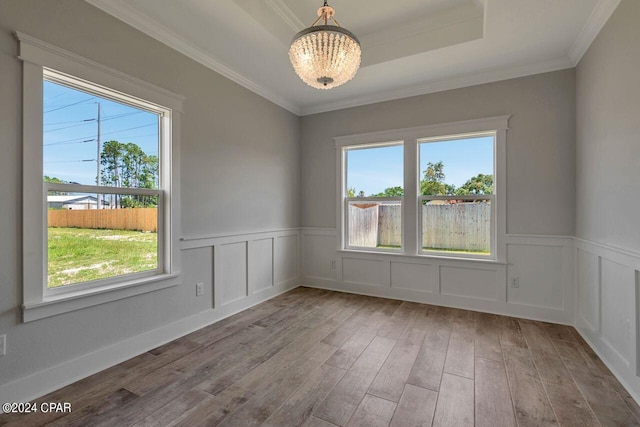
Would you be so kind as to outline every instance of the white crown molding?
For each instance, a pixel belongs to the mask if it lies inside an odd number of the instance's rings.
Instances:
[[[197,47],[185,40],[174,32],[156,21],[145,16],[128,4],[119,0],[84,0],[88,3],[100,9],[142,32],[172,48],[240,85],[297,115],[302,114],[299,106],[278,95],[272,91],[236,72],[231,67],[215,58],[209,53]]]
[[[289,7],[281,0],[266,0],[265,2],[289,27],[297,33],[298,32],[305,28],[305,25]]]
[[[576,67],[580,61],[604,26],[618,6],[622,0],[600,0],[594,9],[569,51],[569,56]]]
[[[303,116],[360,106],[404,98],[466,87],[537,74],[561,70],[574,67],[573,63],[567,56],[551,60],[507,68],[498,68],[480,72],[470,73],[462,76],[439,81],[398,88],[358,97],[353,97],[333,102],[302,107],[301,115]]]
[[[504,68],[498,68],[437,81],[393,89],[331,102],[302,106],[286,98],[240,74],[208,52],[195,46],[158,22],[145,16],[138,10],[123,0],[84,0],[87,2],[198,62],[272,102],[299,116],[308,115],[420,95],[438,92],[558,70],[575,67],[581,58],[618,5],[621,0],[600,0],[570,51],[568,56],[541,62]],[[267,4],[294,30],[299,25],[304,26],[282,0],[266,0]],[[474,0],[478,4],[487,6],[484,0]]]

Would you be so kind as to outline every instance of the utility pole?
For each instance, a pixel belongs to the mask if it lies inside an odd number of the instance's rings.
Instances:
[[[96,185],[100,186],[101,181],[100,177],[101,171],[100,165],[101,165],[100,159],[101,161],[101,106],[100,102],[97,102],[98,111],[97,114],[97,155],[96,159],[97,165],[97,172]],[[100,196],[101,196],[98,192],[97,197],[97,209],[101,209],[101,205]]]

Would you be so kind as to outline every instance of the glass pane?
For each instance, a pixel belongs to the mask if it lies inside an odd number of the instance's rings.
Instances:
[[[450,195],[493,194],[494,152],[494,135],[450,140],[421,142],[419,146],[420,152],[420,177],[419,190],[421,195]]]
[[[373,203],[365,203],[354,201],[348,201],[348,246],[355,247],[389,249],[393,250],[395,249],[400,250],[402,243],[402,206],[400,201],[377,202]]]
[[[100,194],[49,192],[47,199],[48,208],[47,212],[48,228],[47,232],[48,252],[48,287],[53,288],[73,284],[158,269],[158,212],[156,196],[133,196],[118,194]]]
[[[159,180],[159,115],[154,113],[117,102],[83,91],[45,80],[43,84],[43,141],[44,181],[51,182],[141,188],[158,188]]]
[[[491,255],[491,199],[475,200],[437,200],[423,201],[421,206],[422,212],[422,246],[424,251],[450,252],[460,254]]]
[[[346,150],[346,169],[347,197],[391,197],[404,195],[403,154],[403,145],[398,145]]]

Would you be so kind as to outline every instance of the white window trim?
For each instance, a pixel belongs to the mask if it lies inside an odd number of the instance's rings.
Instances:
[[[20,45],[20,58],[23,62],[23,320],[27,322],[72,311],[177,285],[180,272],[179,226],[180,222],[179,166],[180,162],[180,115],[184,98],[157,86],[115,70],[24,34],[15,33]],[[48,292],[45,288],[46,268],[45,264],[46,250],[45,229],[47,225],[45,191],[49,186],[43,184],[42,178],[43,164],[43,119],[42,115],[43,97],[42,84],[46,69],[54,70],[62,79],[65,73],[77,81],[85,80],[95,86],[103,86],[107,92],[119,92],[139,105],[147,105],[153,109],[168,112],[161,120],[162,134],[171,136],[170,143],[160,143],[162,168],[169,176],[162,184],[165,202],[158,217],[164,219],[163,253],[161,257],[165,263],[155,275],[124,275],[117,280],[101,282],[101,286],[74,287],[62,292]],[[93,191],[93,186],[85,186]]]
[[[334,141],[336,149],[336,171],[338,175],[336,182],[336,222],[339,252],[355,252],[389,254],[399,256],[467,261],[476,261],[505,264],[506,260],[506,137],[510,115],[486,118],[391,130],[335,137]],[[480,134],[495,133],[494,168],[495,172],[494,183],[495,192],[492,213],[495,217],[493,224],[495,229],[492,233],[492,257],[481,257],[438,253],[432,254],[424,252],[420,249],[420,229],[418,203],[413,202],[419,200],[419,163],[418,147],[420,142],[429,139],[447,138],[453,135]],[[345,153],[348,148],[383,145],[394,143],[402,142],[404,146],[404,197],[402,213],[403,247],[402,253],[348,247],[346,243],[346,214],[345,210],[346,158]]]

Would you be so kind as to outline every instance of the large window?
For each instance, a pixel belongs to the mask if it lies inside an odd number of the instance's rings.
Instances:
[[[47,210],[47,262],[47,290],[93,286],[130,276],[156,274],[161,271],[162,260],[163,228],[159,221],[159,204],[163,203],[161,156],[160,146],[163,140],[161,120],[165,112],[157,108],[151,108],[112,92],[97,91],[95,86],[45,69],[43,91],[43,177]]]
[[[179,114],[182,108],[182,97],[151,84],[88,60],[18,32],[23,70],[23,311],[25,322],[176,285],[179,272],[179,195],[177,181]]]
[[[506,247],[504,243],[506,232],[505,173],[507,116],[486,119],[356,135],[335,138],[340,176],[338,224],[341,238],[341,250],[391,251],[404,255],[504,261]],[[396,142],[380,144],[380,139]]]
[[[420,252],[447,255],[482,257],[490,257],[494,251],[494,216],[492,207],[494,200],[494,133],[426,139],[419,141],[419,193],[418,204],[419,246]]]
[[[346,242],[347,247],[352,248],[398,251],[402,249],[402,205],[404,193],[403,152],[403,144],[391,143],[349,149],[345,150],[345,159],[346,177],[343,198],[345,206]]]

